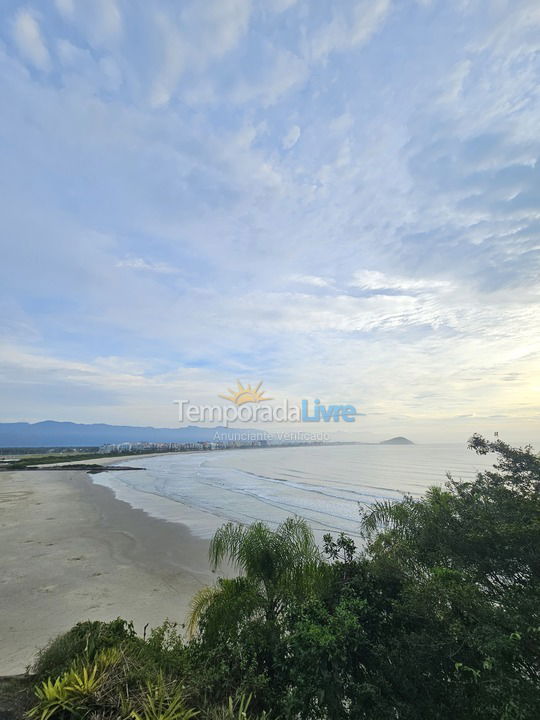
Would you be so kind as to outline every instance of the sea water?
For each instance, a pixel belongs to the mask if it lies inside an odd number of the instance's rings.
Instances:
[[[262,448],[170,454],[138,459],[137,465],[144,466],[144,470],[109,472],[94,476],[94,480],[113,489],[117,497],[155,516],[188,525],[195,534],[209,538],[218,526],[227,521],[246,523],[261,520],[274,527],[288,517],[296,515],[308,519],[318,539],[326,532],[336,533],[343,531],[358,538],[360,511],[378,500],[398,500],[406,493],[419,498],[429,486],[445,484],[448,472],[457,480],[471,480],[478,471],[492,465],[493,457],[478,456],[459,445],[354,445]]]

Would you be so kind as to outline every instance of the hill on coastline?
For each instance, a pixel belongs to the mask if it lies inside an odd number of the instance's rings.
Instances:
[[[380,442],[379,444],[390,445],[413,445],[414,443],[410,440],[402,436],[397,436]]]

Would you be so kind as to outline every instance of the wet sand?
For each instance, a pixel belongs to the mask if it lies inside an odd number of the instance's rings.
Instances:
[[[215,580],[208,566],[208,542],[192,535],[187,526],[154,518],[115,498],[111,490],[93,483],[83,471],[44,471],[0,473],[0,675],[21,673],[31,661],[36,651],[52,637],[84,619],[110,620],[119,616],[134,621],[137,630],[157,625],[166,618],[183,623],[194,592]]]

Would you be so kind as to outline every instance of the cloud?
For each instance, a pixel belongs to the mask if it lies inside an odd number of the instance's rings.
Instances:
[[[354,118],[350,112],[346,112],[330,120],[329,126],[331,131],[337,135],[341,135],[346,133],[352,129],[354,125]]]
[[[307,62],[296,54],[286,49],[273,47],[267,44],[260,50],[262,54],[261,69],[254,80],[239,80],[234,86],[230,94],[230,98],[234,103],[241,104],[259,102],[266,108],[280,102],[284,97],[295,89],[302,87],[309,77],[309,67]]]
[[[154,107],[160,107],[166,105],[170,100],[173,93],[186,66],[186,49],[181,33],[166,15],[158,13],[155,18],[155,23],[161,34],[161,38],[163,58],[160,69],[153,82],[150,94],[150,104]]]
[[[318,276],[308,275],[300,275],[292,274],[289,279],[291,282],[315,286],[316,287],[330,287],[331,283],[324,278]]]
[[[22,56],[40,70],[49,71],[51,64],[49,53],[45,44],[38,21],[35,16],[30,10],[22,9],[16,14],[13,25],[13,34],[15,42]]]
[[[150,262],[141,258],[130,258],[128,259],[121,260],[116,263],[116,267],[144,271],[161,274],[178,274],[178,269],[163,262]]]
[[[159,11],[154,15],[153,23],[158,32],[162,53],[159,69],[153,80],[150,96],[150,104],[155,107],[161,107],[168,104],[185,72],[198,75],[210,64],[221,58],[234,49],[248,28],[251,9],[251,0],[213,0],[205,3],[187,3],[182,9],[169,12]]]
[[[75,11],[74,0],[55,0],[55,4],[59,13],[64,17],[68,18],[72,17]]]
[[[117,36],[122,31],[122,16],[116,0],[94,0],[93,5],[95,6],[94,25],[94,35],[104,39]]]
[[[217,58],[221,57],[233,49],[247,30],[251,13],[251,0],[215,0],[204,4],[201,10],[198,4],[193,6],[188,18],[200,24],[204,35],[203,39],[213,42],[211,46],[202,48],[205,58],[204,63],[208,57]]]
[[[233,378],[264,379],[275,395],[341,397],[344,391],[368,413],[363,422],[390,429],[395,418],[414,424],[429,438],[447,417],[506,415],[517,430],[530,428],[538,399],[539,206],[538,69],[537,38],[524,20],[537,14],[530,2],[499,3],[487,14],[483,3],[437,5],[437,12],[379,2],[309,4],[300,1],[281,8],[243,2],[116,2],[119,15],[107,17],[102,3],[56,1],[56,12],[19,8],[34,19],[54,73],[30,73],[11,24],[0,45],[1,131],[9,139],[0,166],[3,235],[8,238],[0,266],[2,337],[12,356],[3,356],[3,416],[170,423],[171,398],[201,394],[215,383],[217,393]]]
[[[447,102],[454,103],[459,100],[462,95],[464,84],[471,71],[472,65],[472,61],[468,59],[458,62],[457,64],[451,73],[444,79],[444,89],[440,99],[443,102]]]
[[[343,52],[362,45],[368,41],[381,27],[386,18],[391,7],[391,0],[360,0],[353,4],[352,10],[348,13],[343,11],[340,6],[336,6],[332,20],[315,33],[309,44],[312,58],[316,60],[325,60],[332,52]]]
[[[274,12],[281,13],[290,8],[297,3],[298,0],[270,0],[269,4],[272,8]]]
[[[74,24],[91,46],[101,49],[106,46],[113,44],[121,33],[123,27],[122,14],[116,0],[94,0],[90,3],[77,0],[54,0],[58,12],[67,23]]]
[[[419,291],[433,290],[439,288],[449,288],[451,284],[447,281],[428,280],[409,278],[389,275],[375,270],[359,270],[354,273],[351,284],[362,289],[382,292],[386,290],[395,291],[405,294],[413,293]]]
[[[301,134],[301,128],[297,125],[293,125],[284,137],[282,143],[283,149],[288,150],[290,149],[295,145],[299,139]]]

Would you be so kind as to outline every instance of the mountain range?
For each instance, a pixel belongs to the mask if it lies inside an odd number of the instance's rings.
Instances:
[[[262,434],[262,430],[228,428],[219,426],[207,428],[192,426],[173,428],[162,428],[134,426],[119,426],[104,424],[81,424],[68,422],[46,421],[34,423],[21,422],[13,423],[0,423],[0,447],[92,447],[108,444],[147,442],[166,443],[187,443],[203,441],[212,442],[217,432],[222,437],[232,438],[240,433],[255,433]]]
[[[215,441],[217,432],[221,441],[238,439],[239,435],[253,435],[260,439],[264,436],[271,440],[272,434],[260,429],[191,426],[174,428],[157,428],[150,426],[121,426],[105,424],[82,424],[70,422],[47,421],[32,423],[25,422],[7,423],[0,423],[0,448],[78,447],[93,447],[110,444],[146,442],[155,443],[186,443]],[[376,444],[376,440],[368,436],[360,440],[354,436],[340,431],[329,434],[328,441],[333,442],[361,442],[365,444]],[[382,444],[414,444],[409,440],[400,436],[385,440]]]

